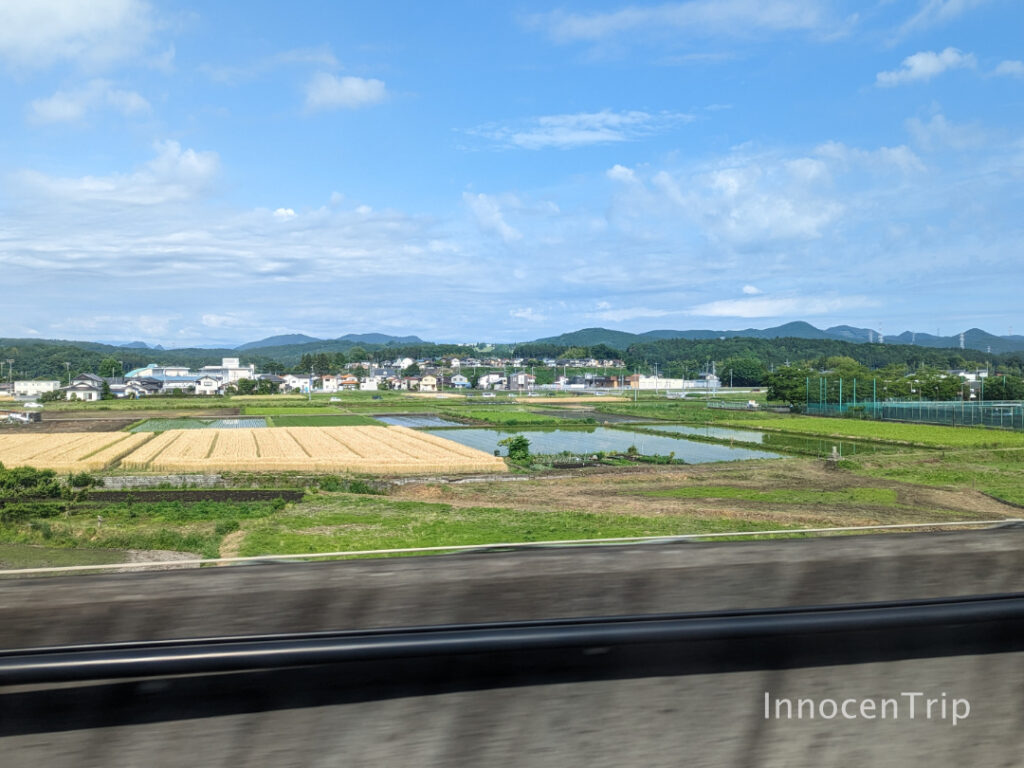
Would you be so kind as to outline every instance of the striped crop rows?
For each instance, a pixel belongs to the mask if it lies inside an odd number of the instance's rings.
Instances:
[[[8,467],[29,466],[39,469],[50,469],[63,473],[98,471],[143,445],[153,436],[145,433],[129,434],[118,432],[102,433],[63,433],[26,435],[22,434],[0,435],[0,463]]]
[[[173,430],[162,433],[123,459],[121,466],[126,469],[180,472],[203,471],[346,471],[377,474],[407,474],[505,471],[503,459],[441,438],[402,427],[365,426],[343,426],[339,427],[304,427],[260,429],[202,430]]]

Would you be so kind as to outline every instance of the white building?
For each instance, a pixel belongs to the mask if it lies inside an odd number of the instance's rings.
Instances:
[[[505,376],[494,373],[489,373],[479,377],[477,381],[477,389],[504,389],[506,382]]]
[[[308,374],[299,376],[292,374],[286,374],[283,376],[284,382],[283,386],[286,391],[298,390],[304,394],[308,393],[310,388],[310,377]]]
[[[35,397],[42,394],[54,391],[60,388],[60,382],[55,380],[49,380],[45,381],[14,381],[14,394],[24,396]]]
[[[216,377],[223,383],[228,384],[233,383],[243,378],[255,380],[256,376],[254,364],[244,366],[240,365],[239,358],[222,358],[222,362],[220,366],[205,366],[198,372],[202,375],[207,375]]]
[[[201,376],[195,382],[195,394],[200,395],[214,395],[221,394],[223,390],[223,386],[220,380],[211,376]]]

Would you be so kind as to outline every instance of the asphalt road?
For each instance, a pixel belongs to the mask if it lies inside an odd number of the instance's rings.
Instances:
[[[674,670],[663,656],[619,667],[612,660],[595,680],[527,666],[497,675],[501,659],[484,657],[424,664],[413,661],[137,680],[22,686],[0,688],[0,766],[333,766],[337,765],[466,766],[813,766],[836,765],[1019,766],[1024,754],[1024,653],[994,653],[792,668],[736,669],[710,661],[706,668]],[[86,642],[601,615],[740,609],[1024,591],[1024,530],[1006,529],[998,532],[847,537],[828,540],[606,547],[299,565],[4,581],[0,585],[0,644],[10,648]],[[773,702],[788,698],[818,708],[815,719],[775,718]],[[885,719],[859,714],[894,700]],[[970,712],[952,724],[954,702],[968,702]],[[831,715],[830,700],[856,716]],[[931,718],[925,712],[925,699],[936,699]]]

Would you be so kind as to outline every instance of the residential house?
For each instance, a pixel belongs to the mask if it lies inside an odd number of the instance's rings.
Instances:
[[[436,392],[438,389],[438,378],[432,375],[425,375],[420,379],[419,386],[419,391],[424,392]]]
[[[61,388],[65,395],[65,400],[73,400],[96,401],[101,400],[103,395],[105,382],[101,377],[88,373],[83,373],[73,379],[69,386]]]
[[[144,377],[135,377],[125,383],[124,394],[125,397],[139,398],[159,394],[162,388],[162,382],[156,379]]]
[[[196,379],[194,385],[195,394],[200,395],[216,395],[223,394],[224,389],[224,385],[221,380],[213,376],[208,375],[204,375]]]
[[[477,388],[485,390],[490,389],[504,389],[506,384],[506,379],[502,374],[492,373],[480,375],[477,381]]]
[[[308,393],[310,390],[311,379],[309,374],[298,375],[292,374],[286,374],[282,377],[285,390],[287,392],[298,391],[304,394]]]
[[[466,389],[470,388],[470,382],[468,378],[460,374],[455,373],[446,381],[446,386],[456,389]]]
[[[536,379],[534,375],[524,372],[517,372],[509,375],[507,382],[507,389],[516,391],[531,390],[535,387]]]

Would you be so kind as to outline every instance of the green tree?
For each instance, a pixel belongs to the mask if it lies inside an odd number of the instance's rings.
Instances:
[[[783,366],[765,376],[765,382],[768,387],[767,396],[769,401],[780,401],[792,405],[804,405],[807,395],[808,379],[813,377],[816,381],[818,374],[803,366]]]
[[[329,355],[325,353],[319,353],[314,356],[312,363],[315,375],[322,376],[330,373],[331,365],[331,359]]]
[[[417,363],[413,362],[413,363],[402,371],[402,375],[407,377],[414,376],[420,376],[421,370]]]
[[[734,386],[759,386],[764,383],[765,369],[763,365],[759,360],[749,357],[729,357],[718,366],[719,375],[724,385],[731,381]]]
[[[235,382],[235,386],[238,394],[243,395],[249,395],[254,394],[257,388],[257,381],[243,377]]]
[[[348,353],[348,360],[351,362],[367,362],[370,358],[368,353],[362,346],[353,346]]]
[[[530,445],[529,440],[523,435],[514,435],[498,442],[499,446],[507,447],[508,451],[508,457],[514,461],[524,461],[529,459],[530,455],[529,451]]]
[[[105,357],[100,363],[98,367],[98,375],[102,377],[111,377],[120,376],[122,371],[120,362],[116,359],[112,357]]]

